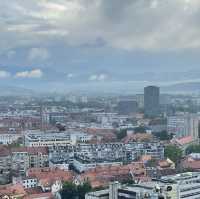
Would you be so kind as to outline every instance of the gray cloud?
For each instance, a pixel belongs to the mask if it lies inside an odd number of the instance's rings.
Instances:
[[[96,0],[92,1],[84,0],[31,0],[27,1],[23,0],[17,0],[13,1],[0,1],[1,10],[0,17],[0,28],[1,26],[0,37],[1,43],[0,48],[7,51],[13,48],[28,46],[44,46],[52,44],[58,38],[68,45],[76,46],[93,43],[99,38],[103,40],[107,46],[115,48],[130,50],[141,49],[149,51],[156,50],[172,50],[200,48],[200,40],[199,36],[200,32],[199,20],[200,0],[165,0],[161,1],[155,0]]]

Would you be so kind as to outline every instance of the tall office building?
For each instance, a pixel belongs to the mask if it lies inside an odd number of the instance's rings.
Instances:
[[[144,88],[144,111],[146,116],[157,116],[159,113],[159,99],[160,91],[159,87],[153,86],[148,86]]]

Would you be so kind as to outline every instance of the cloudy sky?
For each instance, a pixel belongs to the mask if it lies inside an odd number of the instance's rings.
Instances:
[[[3,85],[12,85],[29,88],[50,90],[54,89],[87,88],[91,86],[111,89],[119,86],[123,87],[127,84],[136,85],[144,85],[150,82],[159,83],[199,81],[200,69],[199,61],[200,49],[200,0],[18,0],[6,1],[0,0],[0,80]]]

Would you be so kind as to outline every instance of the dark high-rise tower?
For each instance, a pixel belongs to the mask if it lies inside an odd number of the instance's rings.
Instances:
[[[144,88],[144,111],[146,116],[157,116],[159,113],[159,96],[160,94],[159,87],[153,86],[148,86]]]

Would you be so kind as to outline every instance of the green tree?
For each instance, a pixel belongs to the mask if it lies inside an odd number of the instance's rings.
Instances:
[[[142,126],[140,126],[135,128],[134,127],[134,132],[137,133],[146,133],[146,128]]]
[[[85,194],[91,191],[92,189],[92,188],[89,182],[86,182],[81,185],[79,185],[77,186],[78,198],[81,199],[85,199]]]
[[[89,182],[85,182],[82,184],[77,186],[73,183],[69,182],[65,182],[63,185],[63,187],[61,191],[60,192],[61,198],[64,199],[83,199],[85,198],[85,194],[93,190],[92,189],[92,188]]]
[[[170,159],[171,160],[172,160],[177,166],[178,162],[179,164],[182,157],[182,150],[178,147],[175,145],[169,145],[165,147],[165,157]]]
[[[117,139],[120,140],[127,136],[127,129],[121,129],[121,130],[116,132]]]
[[[200,153],[200,145],[195,144],[197,145],[192,145],[188,146],[186,150],[186,154],[195,153]]]
[[[168,135],[167,131],[163,131],[159,132],[153,133],[155,136],[161,140],[169,140],[173,137],[170,135]]]
[[[61,198],[64,199],[70,199],[68,198],[72,199],[76,199],[77,197],[77,188],[75,184],[70,182],[65,182],[63,185],[63,187],[61,191],[60,190]]]
[[[123,184],[127,184],[132,185],[130,184],[135,184],[135,181],[131,178],[133,177],[129,177],[127,178],[122,180],[121,183]]]

